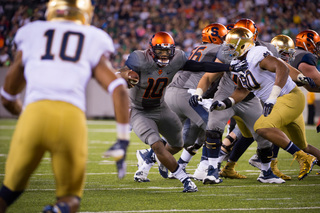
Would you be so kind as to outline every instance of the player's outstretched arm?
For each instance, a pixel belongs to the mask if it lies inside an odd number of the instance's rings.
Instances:
[[[6,76],[4,85],[1,89],[1,100],[4,107],[11,113],[15,115],[19,115],[21,112],[22,108],[22,104],[20,99],[19,98],[19,94],[24,88],[26,84],[26,81],[24,77],[24,67],[22,61],[22,52],[18,51],[12,64],[10,67],[8,72]]]
[[[123,178],[126,173],[126,165],[125,160],[127,148],[129,144],[130,135],[129,116],[129,99],[127,89],[127,84],[123,78],[118,78],[115,73],[115,71],[108,59],[102,56],[98,64],[94,70],[94,76],[103,88],[111,94],[113,99],[115,113],[115,117],[117,122],[117,142],[112,146],[104,153],[104,157],[113,157],[116,162],[116,166],[118,171],[118,178]]]

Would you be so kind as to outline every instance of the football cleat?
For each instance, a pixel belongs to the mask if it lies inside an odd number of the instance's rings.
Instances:
[[[227,162],[226,166],[222,169],[220,173],[219,173],[221,177],[233,179],[246,179],[247,177],[238,173],[234,168],[236,164],[236,162]]]
[[[58,213],[58,209],[55,208],[51,205],[47,205],[47,207],[46,205],[42,211],[42,213]]]
[[[278,161],[279,160],[275,159],[271,161],[271,168],[273,173],[277,176],[284,180],[291,180],[291,177],[282,173],[278,168],[277,166],[278,162]]]
[[[139,182],[150,182],[150,181],[147,177],[147,176],[149,172],[149,171],[138,170],[138,172],[137,170],[134,176],[134,181]]]
[[[278,184],[285,183],[285,181],[277,176],[273,174],[273,173],[270,167],[267,171],[261,170],[259,177],[256,179],[260,182],[265,183],[276,183]]]
[[[316,173],[316,175],[320,175],[320,171]]]
[[[126,162],[125,164],[126,153],[129,142],[128,140],[119,140],[118,138],[117,142],[106,151],[103,156],[107,158],[109,157],[113,157],[116,162],[116,166],[118,171],[118,178],[121,179],[125,176],[126,172]]]
[[[188,178],[183,182],[184,186],[183,192],[197,192],[198,190],[197,186],[193,183],[195,182],[192,182],[190,178]]]
[[[316,162],[316,157],[313,156],[306,153],[301,150],[300,150],[296,152],[295,152],[293,156],[294,156],[294,160],[295,158],[298,162],[300,166],[300,171],[298,177],[299,180],[301,180],[304,178],[311,172],[314,165],[317,161]]]
[[[148,164],[152,164],[152,165],[156,162],[155,157],[155,155],[152,149],[150,147],[149,149],[137,150],[136,152],[136,156],[138,160],[138,162],[137,167],[140,168],[143,164],[145,162]]]
[[[261,169],[261,160],[259,159],[257,154],[254,154],[249,160],[249,164],[259,169],[260,171]]]
[[[206,176],[203,180],[203,184],[218,184],[222,182],[223,182],[223,180],[219,178],[219,176],[218,169],[215,169],[211,164],[208,168],[208,172]]]
[[[203,179],[207,176],[208,170],[208,164],[202,163],[200,163],[195,171],[193,175],[193,178],[196,180],[203,181]]]
[[[160,175],[164,178],[168,178],[168,170],[159,160],[156,156],[155,154],[155,158],[158,164],[158,168]]]

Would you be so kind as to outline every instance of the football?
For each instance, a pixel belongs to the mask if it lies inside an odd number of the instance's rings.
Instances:
[[[128,76],[128,81],[129,83],[134,85],[138,83],[139,83],[139,76],[136,72],[132,71],[129,71]]]

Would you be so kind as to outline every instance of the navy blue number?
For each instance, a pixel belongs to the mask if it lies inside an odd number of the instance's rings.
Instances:
[[[62,60],[75,62],[79,60],[83,46],[84,36],[82,33],[67,31],[69,32],[64,33],[60,51],[60,57]],[[53,60],[54,56],[51,52],[52,45],[53,41],[54,34],[54,30],[49,30],[45,32],[45,36],[49,39],[47,39],[46,50],[45,55],[44,55],[40,58],[43,60]],[[71,35],[77,36],[78,38],[78,42],[75,54],[72,56],[70,56],[66,55],[66,52],[68,40]]]
[[[45,55],[44,55],[40,58],[43,60],[53,60],[54,56],[55,55],[51,54],[51,50],[54,33],[54,30],[49,30],[45,32],[45,36],[49,39],[47,39],[46,50]]]

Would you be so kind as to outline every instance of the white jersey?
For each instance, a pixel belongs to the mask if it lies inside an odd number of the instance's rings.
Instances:
[[[259,64],[265,57],[272,54],[266,47],[262,46],[255,46],[250,49],[247,54],[246,59],[248,63],[248,70],[244,73],[238,73],[238,76],[243,86],[251,91],[259,98],[264,102],[268,99],[275,81],[276,73],[261,69]],[[293,81],[290,76],[289,76],[285,85],[282,89],[279,96],[281,96],[289,93],[296,85]]]
[[[30,103],[41,100],[55,100],[68,102],[78,107],[84,111],[86,110],[85,101],[85,90],[88,82],[92,75],[92,70],[98,63],[102,55],[108,56],[115,51],[112,40],[108,34],[101,30],[93,26],[88,26],[80,25],[70,22],[36,21],[24,26],[18,30],[14,40],[17,46],[17,49],[23,52],[22,60],[25,68],[24,71],[25,78],[27,82],[24,106]]]

